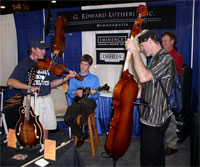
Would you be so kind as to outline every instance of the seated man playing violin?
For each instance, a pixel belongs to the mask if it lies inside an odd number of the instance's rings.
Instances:
[[[62,84],[66,81],[76,76],[76,72],[74,71],[69,71],[69,74],[62,78],[60,78],[51,71],[50,71],[46,69],[38,69],[36,70],[35,79],[34,77],[31,85],[28,84],[29,78],[29,71],[33,66],[37,66],[37,61],[45,58],[45,49],[49,48],[49,47],[42,39],[38,38],[35,38],[30,41],[30,46],[28,52],[29,52],[29,56],[28,56],[17,65],[12,73],[9,78],[7,83],[8,85],[9,86],[17,89],[21,89],[26,96],[29,87],[32,93],[36,93],[37,91],[37,97],[31,96],[31,105],[36,115],[39,115],[39,119],[43,127],[44,131],[44,139],[48,139],[48,130],[53,130],[57,128],[56,119],[52,98],[50,94],[51,93],[51,89],[56,87]]]
[[[100,84],[99,79],[96,75],[90,73],[89,70],[93,62],[93,60],[91,56],[86,54],[81,57],[80,64],[80,69],[79,76],[84,77],[83,81],[78,80],[74,78],[73,78],[69,81],[69,85],[67,94],[70,99],[72,99],[72,105],[68,107],[64,117],[65,122],[71,127],[72,133],[78,137],[78,140],[77,147],[81,147],[84,142],[84,141],[88,136],[87,122],[89,114],[95,110],[96,106],[96,101],[99,97],[100,96],[100,92],[95,89],[98,88]],[[90,90],[89,89],[90,93],[87,98],[84,95],[84,89],[88,87]],[[77,117],[80,113],[82,116],[81,121],[79,126],[76,121]],[[79,99],[80,100],[75,100],[75,99]]]

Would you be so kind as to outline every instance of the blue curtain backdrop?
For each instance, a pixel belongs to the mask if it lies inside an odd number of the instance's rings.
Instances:
[[[27,50],[28,52],[29,43],[32,38],[43,38],[43,13],[42,11],[39,11],[35,12],[29,12],[17,14],[14,14],[15,21],[16,27],[17,36],[18,44],[18,56],[19,54],[18,60],[19,62],[26,57],[27,57],[28,53]]]
[[[183,56],[184,64],[191,65],[191,54],[192,32],[192,18],[193,2],[192,0],[188,1],[181,1],[177,0],[172,2],[151,2],[147,3],[147,7],[154,5],[163,5],[176,4],[176,29],[172,29],[169,31],[173,31],[177,34],[178,40],[177,47],[179,52]],[[43,11],[38,11],[36,12],[30,12],[15,14],[15,20],[17,32],[18,44],[18,53],[19,57],[18,60],[20,61],[27,56],[27,52],[29,41],[33,38],[38,37],[43,38],[43,27],[44,29],[43,20]],[[193,78],[192,85],[193,95],[197,95],[195,97],[196,102],[195,103],[196,108],[193,109],[194,112],[200,112],[200,108],[199,104],[200,100],[199,96],[200,92],[200,85],[199,80],[200,76],[199,71],[199,56],[200,58],[199,49],[199,29],[200,25],[199,20],[200,20],[199,15],[200,17],[199,10],[199,1],[197,0],[195,2],[195,14],[194,41],[193,64]],[[65,33],[66,38],[65,43],[64,64],[70,69],[77,71],[79,71],[79,60],[82,55],[81,51],[82,49],[81,40],[81,32],[75,32],[71,33]],[[57,12],[69,11],[82,10],[79,6],[78,8],[60,9],[55,9],[50,11],[53,17],[52,25],[55,20]],[[52,36],[50,35],[45,39],[50,46],[52,41]],[[162,32],[167,31],[165,28],[161,30],[157,29],[155,30],[160,36]],[[50,50],[46,53],[50,58]],[[62,64],[63,58],[59,58],[59,60]],[[46,14],[48,12],[45,10]]]

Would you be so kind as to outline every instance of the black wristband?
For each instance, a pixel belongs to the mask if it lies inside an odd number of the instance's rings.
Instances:
[[[67,83],[68,83],[68,79],[67,81],[64,81],[65,74],[64,76],[63,74],[62,79],[62,84]]]

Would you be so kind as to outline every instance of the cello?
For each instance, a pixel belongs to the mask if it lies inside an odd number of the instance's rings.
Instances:
[[[132,54],[128,51],[126,57],[121,79],[119,80],[114,89],[114,96],[113,100],[114,112],[112,119],[109,124],[110,127],[107,136],[106,141],[105,148],[109,156],[113,158],[115,163],[117,159],[118,159],[123,156],[129,147],[131,140],[132,133],[133,119],[132,113],[133,107],[133,103],[136,99],[138,91],[138,85],[134,79],[132,74],[130,74],[128,70]],[[135,22],[132,27],[131,36],[132,39],[139,33],[145,16],[147,15],[147,7],[142,5],[139,5],[136,10],[138,16]]]
[[[29,74],[29,76],[27,94],[26,101],[26,105],[19,108],[20,118],[17,123],[15,128],[15,132],[18,143],[26,149],[32,149],[37,146],[41,145],[43,142],[43,127],[39,120],[39,116],[36,116],[30,104],[31,96],[31,89],[32,81],[34,80],[37,69],[37,68],[38,67],[34,66],[30,69]]]

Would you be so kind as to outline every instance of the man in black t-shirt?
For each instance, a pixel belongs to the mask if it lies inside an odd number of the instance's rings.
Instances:
[[[36,97],[32,96],[31,99],[31,105],[36,115],[39,115],[39,119],[44,129],[44,139],[48,139],[48,130],[52,130],[56,129],[56,120],[53,103],[52,98],[50,94],[51,93],[51,89],[56,87],[60,85],[64,82],[76,76],[76,72],[74,71],[70,71],[70,73],[64,77],[63,78],[59,78],[54,74],[50,71],[41,69],[36,70],[35,78],[33,80],[30,85],[29,80],[30,82],[30,76],[29,72],[32,67],[36,66],[38,60],[44,59],[45,55],[45,49],[49,48],[49,47],[42,39],[38,38],[35,38],[30,41],[30,46],[28,52],[29,52],[29,56],[27,57],[18,64],[10,76],[7,83],[10,87],[18,89],[21,89],[22,92],[26,94],[28,89],[33,93],[39,92]]]

